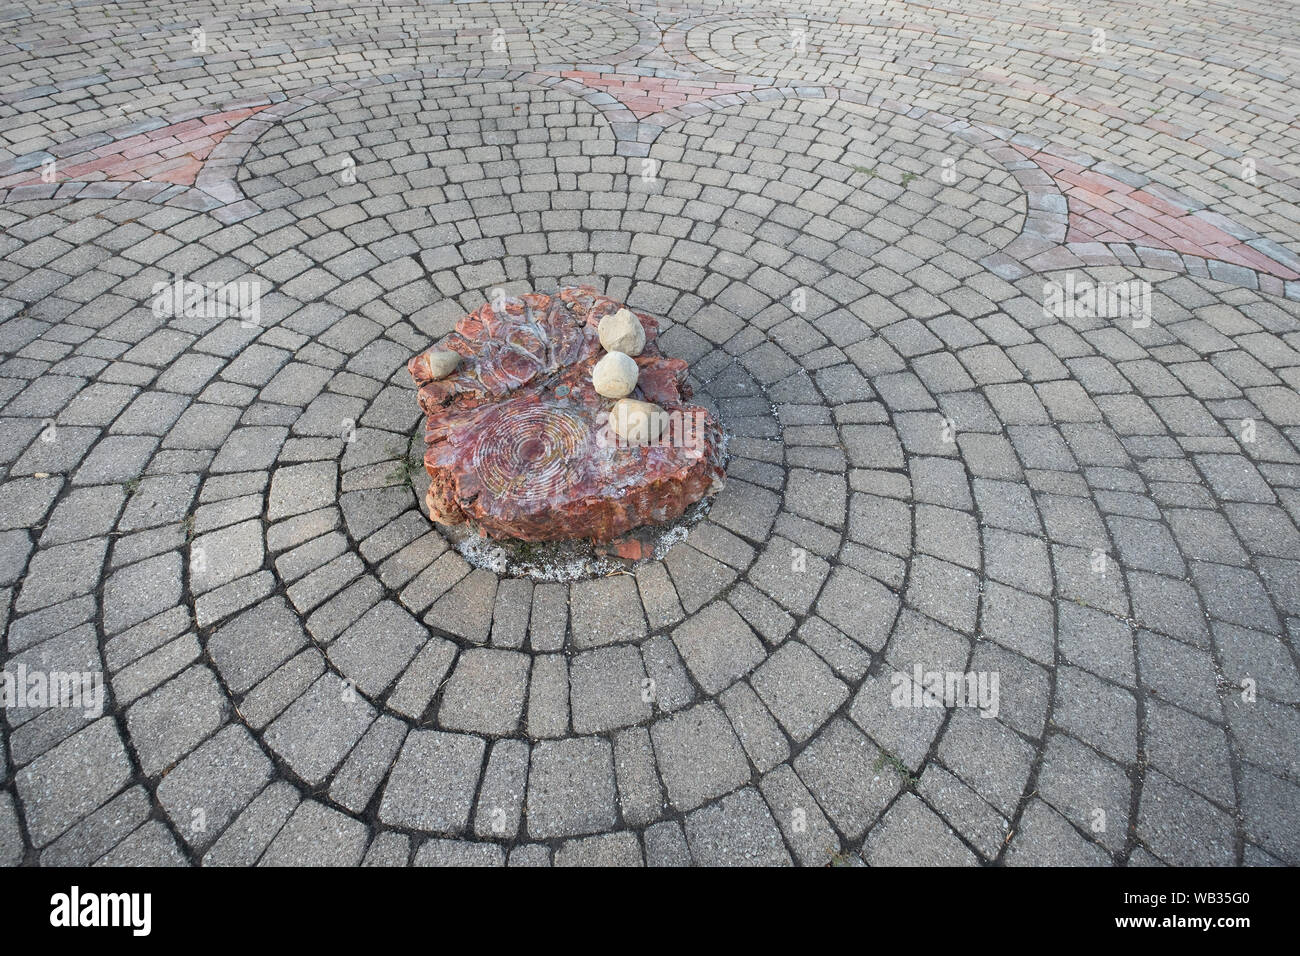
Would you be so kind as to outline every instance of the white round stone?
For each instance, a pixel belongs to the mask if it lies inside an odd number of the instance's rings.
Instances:
[[[608,353],[595,364],[592,373],[592,380],[595,390],[604,397],[616,399],[629,395],[636,387],[639,373],[638,366],[630,356],[621,352],[614,351]]]
[[[663,408],[653,403],[624,398],[617,401],[610,412],[610,427],[621,439],[630,444],[643,444],[658,441],[663,434],[668,418]]]
[[[597,330],[602,345],[608,352],[621,352],[631,356],[639,355],[645,347],[646,340],[645,331],[640,321],[632,312],[621,307],[618,311],[601,319]]]
[[[457,353],[449,350],[437,349],[431,349],[426,354],[426,358],[431,377],[435,379],[441,379],[452,373],[459,367],[461,356]]]

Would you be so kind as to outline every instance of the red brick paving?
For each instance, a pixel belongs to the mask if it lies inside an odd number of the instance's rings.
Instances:
[[[1016,149],[1032,160],[1053,178],[1068,201],[1068,221],[1067,242],[1126,243],[1173,250],[1185,254],[1247,267],[1286,280],[1299,279],[1300,275],[1192,212],[1148,191],[1089,170],[1058,156],[1017,145]]]
[[[214,147],[237,125],[266,105],[214,113],[172,124],[103,145],[59,161],[56,170],[56,182],[147,181],[193,186],[203,163]],[[0,178],[0,189],[21,185],[41,182],[41,170],[37,168]]]
[[[639,119],[696,101],[705,100],[719,95],[754,90],[754,85],[743,83],[718,83],[693,79],[683,80],[624,73],[603,73],[581,70],[572,70],[559,73],[563,77],[576,80],[587,87],[609,93],[625,105]]]

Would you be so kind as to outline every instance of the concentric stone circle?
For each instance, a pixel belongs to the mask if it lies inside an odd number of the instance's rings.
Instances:
[[[1294,801],[1296,581],[1296,303],[1200,277],[1124,267],[1074,270],[1092,282],[1151,282],[1154,320],[1043,311],[1045,272],[1008,282],[979,265],[1024,229],[1028,202],[1007,167],[921,117],[813,97],[718,108],[666,129],[646,148],[658,175],[647,182],[590,100],[517,80],[428,78],[374,86],[299,112],[258,139],[239,179],[261,211],[241,220],[123,201],[57,200],[5,206],[3,366],[0,508],[8,550],[5,662],[102,668],[112,681],[110,715],[8,712],[0,808],[21,807],[21,841],[40,862],[149,859],[211,863],[292,860],[502,861],[670,859],[823,863],[843,851],[880,863],[916,854],[949,861],[1236,862],[1294,858],[1284,812]],[[665,561],[575,584],[535,584],[468,567],[418,509],[406,456],[418,414],[403,363],[498,286],[510,293],[586,281],[664,319],[665,352],[684,358],[734,435],[728,490]],[[262,324],[211,316],[163,321],[148,308],[151,287],[178,271],[200,280],[263,280]],[[892,707],[897,682],[916,668],[1001,674],[1001,712]],[[934,156],[954,157],[955,182],[945,181]],[[304,833],[334,834],[303,852]]]

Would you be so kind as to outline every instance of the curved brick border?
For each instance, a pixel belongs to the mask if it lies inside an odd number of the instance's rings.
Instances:
[[[1096,110],[1111,118],[1134,124],[1184,140],[1191,140],[1227,159],[1239,159],[1243,153],[1239,147],[1202,131],[1178,126],[1152,116],[1142,115],[1120,107],[1098,102],[1087,97],[1009,76],[995,71],[945,66],[945,73],[1035,94],[1046,95],[1075,107]],[[735,20],[733,15],[717,14],[682,19],[664,32],[663,47],[685,69],[694,72],[716,72],[716,67],[701,61],[687,46],[687,35],[698,27]],[[869,27],[881,31],[907,31],[930,34],[937,33],[935,27],[904,20],[850,16],[832,17],[799,14],[796,19],[811,24]],[[1227,106],[1258,111],[1261,106],[1234,98],[1225,98],[1217,91],[1191,86],[1186,91],[1198,95],[1212,94]],[[1117,34],[1111,39],[1129,46],[1166,51],[1167,45],[1156,43],[1144,36]],[[1256,170],[1282,183],[1294,181],[1295,175],[1269,162],[1260,162]],[[791,18],[790,11],[757,7],[740,13],[750,19]],[[1071,25],[1057,21],[1026,21],[1024,25],[1071,33]],[[1294,118],[1275,110],[1268,114],[1279,122],[1294,123]],[[927,70],[935,69],[934,63],[911,59],[908,65]],[[919,2],[918,7],[943,13],[951,11]],[[979,19],[981,15],[972,11],[962,11],[963,16]],[[1088,28],[1081,25],[1075,28],[1082,37],[1088,35]],[[1195,59],[1192,55],[1169,50],[1177,55]],[[1157,83],[1161,77],[1149,76],[1144,78]],[[853,78],[842,78],[845,83],[854,84]],[[995,18],[984,16],[992,23]]]
[[[0,188],[0,204],[49,199],[124,199],[217,213],[223,222],[237,221],[241,213],[222,210],[246,200],[235,182],[238,165],[248,148],[238,145],[250,135],[254,139],[270,126],[266,124],[237,128],[243,135],[227,134],[209,153],[194,182],[136,182],[117,180],[38,182]],[[413,78],[421,75],[488,76],[494,68],[443,71],[436,67],[429,71],[413,71],[316,88],[293,98],[282,92],[237,100],[218,106],[202,106],[163,116],[146,117],[112,129],[79,137],[53,148],[19,156],[0,164],[0,181],[38,169],[46,160],[76,157],[82,161],[92,161],[105,146],[125,143],[175,125],[239,110],[260,111],[272,106],[320,96],[323,91],[341,88],[364,89],[381,82]],[[591,68],[601,70],[636,61],[659,48],[660,28],[651,20],[630,9],[615,9],[582,0],[567,0],[572,6],[623,18],[639,39],[625,49],[602,56],[598,62],[528,63],[529,70],[555,72]],[[315,7],[317,14],[347,8],[346,3]],[[451,36],[474,31],[436,31],[434,35]],[[519,72],[496,67],[504,75]],[[276,118],[295,113],[300,106]],[[493,0],[480,0],[489,7]]]

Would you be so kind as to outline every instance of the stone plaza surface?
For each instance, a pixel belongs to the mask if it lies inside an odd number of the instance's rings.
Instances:
[[[1296,41],[1300,10],[1285,0],[1165,5],[1042,2],[595,2],[29,3],[0,5],[0,655],[5,673],[86,674],[105,682],[104,707],[8,706],[0,723],[0,864],[1300,864],[1300,184]],[[419,416],[405,362],[494,295],[587,284],[660,320],[664,353],[690,362],[694,391],[730,433],[726,490],[664,559],[569,583],[510,578],[470,564],[421,511]],[[909,682],[930,673],[998,681],[987,706],[925,707]],[[1141,288],[1120,310],[1044,306],[1053,289]]]

